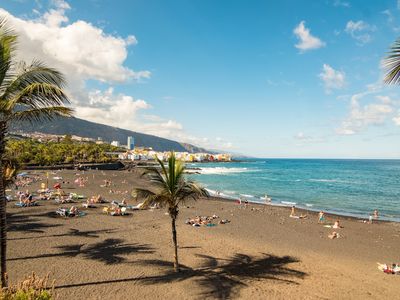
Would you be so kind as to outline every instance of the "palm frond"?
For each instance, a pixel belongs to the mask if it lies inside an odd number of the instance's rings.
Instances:
[[[53,86],[61,90],[66,84],[64,76],[58,71],[52,68],[48,67],[43,63],[39,61],[33,61],[31,65],[27,66],[25,64],[21,64],[17,73],[14,80],[10,82],[4,93],[2,97],[8,100],[14,97],[30,86],[34,84],[44,84],[44,86]],[[62,101],[68,102],[67,97]]]
[[[52,107],[47,107],[37,108],[21,111],[14,112],[11,116],[11,121],[27,121],[33,123],[43,121],[53,120],[54,118],[62,116],[66,117],[70,117],[73,113],[73,109],[67,107],[61,106],[54,106]]]
[[[148,189],[137,188],[132,191],[132,195],[136,200],[141,199],[143,199],[143,207],[146,208],[156,203],[160,205],[161,206],[165,206],[168,201],[168,194],[164,191],[158,192],[156,193]]]
[[[395,42],[391,47],[389,53],[389,54],[383,61],[383,66],[386,71],[384,82],[388,84],[399,84],[400,82],[400,38],[395,41]]]
[[[62,89],[54,85],[46,83],[33,83],[23,89],[17,94],[12,98],[1,103],[1,109],[10,112],[18,105],[26,106],[34,109],[53,106],[61,106],[65,103],[69,103],[68,97]]]
[[[208,191],[196,183],[191,181],[188,181],[183,183],[180,187],[178,192],[177,193],[178,203],[182,203],[188,200],[196,200],[201,197],[209,197],[209,195]]]
[[[143,176],[147,177],[148,180],[154,185],[158,188],[161,189],[167,188],[168,190],[168,184],[164,174],[160,173],[158,169],[153,167],[151,168],[146,168],[142,175]]]
[[[164,163],[157,157],[159,156],[155,156],[156,160],[160,166],[163,174],[165,177],[165,181],[168,182],[169,180],[169,175],[166,169]]]
[[[0,93],[3,89],[2,86],[4,86],[3,83],[7,77],[7,73],[9,72],[12,65],[15,54],[16,47],[17,37],[10,27],[8,26],[5,18],[0,18]]]
[[[132,197],[134,197],[137,201],[137,199],[142,198],[146,199],[147,198],[152,197],[156,194],[154,192],[148,189],[136,188],[132,191]]]

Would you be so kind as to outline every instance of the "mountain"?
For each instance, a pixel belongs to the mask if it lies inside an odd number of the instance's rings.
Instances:
[[[10,132],[21,131],[29,133],[32,132],[39,132],[49,134],[65,135],[66,134],[74,135],[96,139],[100,137],[104,142],[119,141],[121,145],[127,145],[127,136],[133,136],[135,141],[135,146],[140,147],[151,147],[157,151],[171,151],[184,152],[186,151],[191,153],[200,152],[210,152],[205,149],[189,144],[179,142],[155,136],[118,128],[96,123],[73,117],[71,118],[60,117],[54,120],[35,124],[24,123],[12,124],[10,128]]]

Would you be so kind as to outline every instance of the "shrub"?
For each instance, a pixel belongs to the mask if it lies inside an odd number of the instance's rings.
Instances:
[[[50,288],[48,285],[49,277],[48,275],[42,278],[38,276],[33,272],[30,276],[26,276],[24,280],[19,282],[15,284],[11,284],[6,288],[0,291],[0,300],[50,300],[55,298],[54,287],[54,280]]]

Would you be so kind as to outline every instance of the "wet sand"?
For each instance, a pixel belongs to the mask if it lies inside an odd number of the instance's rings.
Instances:
[[[85,210],[87,215],[80,218],[57,218],[54,211],[60,206],[53,201],[40,201],[40,207],[18,208],[11,201],[9,205],[8,264],[9,276],[12,282],[33,271],[41,275],[49,273],[54,280],[58,299],[201,299],[207,298],[224,299],[230,298],[257,299],[399,299],[400,276],[384,274],[377,269],[376,262],[388,263],[400,262],[400,224],[388,222],[366,224],[355,218],[328,216],[328,221],[332,223],[338,218],[344,228],[336,230],[341,235],[339,239],[330,240],[327,236],[334,230],[318,224],[316,214],[308,211],[308,218],[300,220],[289,217],[290,208],[250,204],[246,207],[220,199],[211,198],[190,202],[181,209],[177,225],[180,261],[182,265],[182,272],[176,274],[172,272],[173,250],[172,246],[170,218],[163,209],[134,211],[127,216],[115,217],[104,215],[101,207]],[[66,192],[74,192],[88,196],[101,194],[108,200],[122,200],[123,194],[109,194],[110,188],[100,187],[104,179],[112,179],[112,190],[129,191],[135,187],[148,185],[136,172],[118,171],[88,171],[82,175],[90,180],[85,187],[80,188],[72,183],[76,176],[74,171],[62,171],[49,177],[60,176],[71,184],[62,185]],[[184,224],[185,219],[199,215],[214,215],[231,220],[229,224],[197,228]],[[39,182],[27,188],[32,191],[39,189]],[[128,197],[128,204],[137,204]],[[45,172],[36,172],[41,174],[45,183]],[[51,186],[57,181],[49,179]]]

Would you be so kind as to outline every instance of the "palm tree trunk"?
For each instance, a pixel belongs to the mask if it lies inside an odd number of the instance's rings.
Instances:
[[[0,182],[0,257],[1,279],[1,286],[6,288],[7,284],[6,256],[7,238],[6,208],[7,202],[5,194],[5,188],[3,178],[3,160],[5,148],[5,134],[7,126],[5,122],[0,122],[0,177],[1,175]]]
[[[177,241],[176,222],[176,217],[175,215],[171,215],[172,225],[172,232],[174,248],[174,270],[175,272],[179,272],[180,271],[178,259],[178,248]]]

